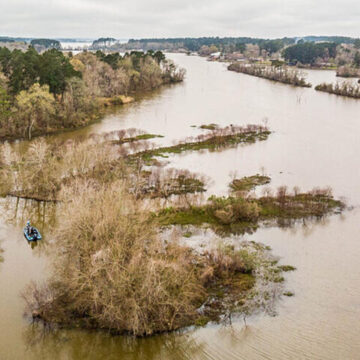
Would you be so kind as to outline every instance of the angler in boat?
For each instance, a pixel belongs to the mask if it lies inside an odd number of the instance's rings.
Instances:
[[[30,221],[27,221],[26,227],[24,229],[24,234],[25,238],[29,241],[33,241],[40,240],[42,237],[38,229],[30,225]]]

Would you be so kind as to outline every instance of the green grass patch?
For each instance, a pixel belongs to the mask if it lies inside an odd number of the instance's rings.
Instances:
[[[199,127],[200,129],[209,130],[216,130],[218,127],[218,125],[213,123],[211,124],[206,124],[202,125]]]
[[[240,191],[248,191],[252,190],[257,186],[264,185],[270,183],[271,179],[270,177],[257,174],[256,175],[240,178],[242,179],[234,179],[229,185],[231,190],[235,192]]]
[[[111,141],[113,144],[120,145],[127,143],[129,143],[143,140],[147,140],[157,138],[161,138],[165,137],[163,135],[151,134],[141,134],[133,137],[129,137]]]
[[[296,267],[289,265],[282,265],[278,266],[278,270],[279,268],[280,270],[285,272],[294,271],[296,270]]]
[[[267,130],[258,131],[254,130],[255,131],[250,131],[231,134],[223,135],[215,135],[207,138],[192,142],[186,142],[171,146],[156,148],[142,151],[135,154],[129,155],[130,159],[141,157],[146,162],[150,162],[153,157],[167,157],[167,154],[179,154],[186,151],[194,151],[207,150],[214,151],[225,148],[232,147],[242,143],[253,143],[257,141],[263,141],[267,139],[271,132]]]
[[[196,225],[209,224],[216,232],[233,233],[239,234],[256,230],[260,221],[267,220],[275,220],[286,219],[290,221],[303,218],[320,217],[336,211],[340,211],[344,208],[344,204],[340,201],[335,199],[330,195],[315,193],[306,193],[302,194],[290,195],[272,197],[250,198],[244,198],[240,196],[219,197],[213,196],[209,198],[206,204],[199,206],[191,206],[187,208],[178,208],[172,207],[164,209],[155,215],[162,226],[175,225]],[[290,266],[283,265],[278,267],[283,271],[292,271],[296,269]]]

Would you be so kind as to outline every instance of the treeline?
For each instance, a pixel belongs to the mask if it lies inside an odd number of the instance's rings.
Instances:
[[[61,49],[61,45],[60,41],[51,39],[34,39],[29,43],[34,47],[42,47],[46,49],[50,48],[54,48],[59,50]]]
[[[143,49],[177,50],[181,49],[191,51],[199,51],[204,46],[210,47],[215,46],[220,51],[224,52],[243,51],[246,44],[258,45],[260,50],[265,50],[269,53],[272,54],[298,42],[299,45],[304,44],[310,44],[309,48],[305,46],[311,53],[316,49],[321,48],[326,44],[332,43],[331,48],[335,47],[340,44],[355,44],[360,42],[360,39],[338,36],[306,36],[300,39],[293,37],[285,37],[277,39],[267,39],[247,37],[220,37],[182,38],[158,38],[136,39],[130,39],[127,44],[120,44],[125,49],[132,49],[136,48]],[[311,45],[321,45],[318,47],[312,48]]]
[[[273,39],[275,40],[246,37],[203,37],[199,38],[169,38],[137,39],[139,40],[131,39],[127,43],[122,46],[132,48],[137,47],[146,49],[150,48],[157,49],[173,49],[173,50],[182,48],[189,51],[199,51],[202,46],[216,46],[221,51],[234,51],[243,49],[245,44],[254,44],[259,45],[260,49],[264,49],[272,53],[277,51],[288,45],[295,43],[295,39],[291,38]]]
[[[31,138],[33,134],[40,135],[59,129],[77,127],[85,125],[97,117],[103,104],[121,104],[124,99],[121,95],[127,95],[142,91],[148,91],[167,83],[182,81],[184,77],[184,70],[179,69],[160,52],[137,52],[127,53],[123,56],[117,53],[106,55],[99,51],[95,54],[86,52],[81,53],[75,56],[66,55],[55,49],[51,49],[39,55],[32,46],[25,52],[17,50],[11,51],[6,48],[0,48],[0,105],[0,139],[26,137]]]
[[[320,58],[326,61],[330,58],[335,58],[336,54],[336,50],[337,44],[329,42],[319,43],[306,42],[302,42],[292,46],[288,47],[283,50],[283,56],[288,62],[295,63],[309,64],[312,65]]]
[[[360,40],[351,37],[339,36],[306,36],[302,38],[298,41],[315,42],[332,42],[338,44],[343,44],[341,43],[347,44],[351,44]]]

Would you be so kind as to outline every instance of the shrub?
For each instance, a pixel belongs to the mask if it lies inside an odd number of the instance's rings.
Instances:
[[[66,205],[62,216],[63,220],[55,235],[58,248],[56,255],[54,275],[46,288],[35,292],[30,289],[31,296],[27,296],[28,305],[33,309],[45,320],[62,323],[72,323],[79,320],[84,326],[112,329],[119,332],[126,332],[136,335],[147,335],[158,332],[172,330],[186,325],[195,319],[197,308],[203,299],[205,293],[193,267],[194,256],[189,250],[174,243],[166,246],[157,236],[155,228],[137,200],[127,194],[123,185],[114,183],[110,188],[101,187],[97,189],[82,183],[68,192],[70,202]]]

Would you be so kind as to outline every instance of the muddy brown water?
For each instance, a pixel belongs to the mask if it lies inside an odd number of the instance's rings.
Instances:
[[[259,123],[265,118],[273,133],[267,141],[218,152],[187,153],[169,157],[170,166],[187,169],[206,175],[211,179],[207,194],[225,194],[232,173],[242,176],[263,172],[272,177],[271,186],[275,188],[280,185],[297,186],[306,191],[316,186],[332,186],[335,195],[343,197],[355,208],[340,215],[334,215],[316,223],[308,221],[290,229],[264,228],[243,238],[269,244],[282,263],[297,266],[297,271],[286,274],[285,288],[295,293],[294,298],[283,297],[276,305],[277,313],[275,317],[262,314],[248,318],[246,327],[241,320],[235,320],[231,326],[213,326],[144,339],[114,336],[105,333],[74,330],[51,332],[29,323],[23,316],[24,304],[19,294],[28,282],[44,280],[50,270],[46,260],[46,219],[42,217],[46,209],[34,209],[32,217],[45,229],[45,240],[38,246],[32,249],[22,236],[21,226],[7,224],[4,219],[17,216],[19,224],[25,221],[27,211],[34,204],[23,202],[18,203],[17,213],[12,206],[7,212],[1,206],[0,221],[0,233],[3,262],[0,263],[0,360],[31,359],[360,359],[360,210],[360,169],[359,165],[360,143],[360,100],[348,99],[305,88],[297,88],[245,75],[227,71],[224,64],[207,62],[201,58],[182,55],[169,55],[179,64],[187,69],[187,80],[182,84],[165,88],[143,97],[141,101],[121,108],[98,123],[83,129],[56,136],[67,138],[133,127],[166,136],[157,143],[170,144],[176,140],[199,134],[200,130],[191,126],[212,123],[221,125]],[[323,81],[337,81],[333,71],[307,71],[309,80],[315,85]]]

